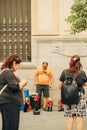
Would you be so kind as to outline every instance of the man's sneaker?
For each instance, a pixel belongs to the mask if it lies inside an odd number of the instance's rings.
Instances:
[[[45,108],[44,106],[43,111],[47,111],[46,106]]]

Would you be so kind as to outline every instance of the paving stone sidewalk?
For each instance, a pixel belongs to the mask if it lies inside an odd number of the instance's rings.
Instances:
[[[64,117],[64,113],[63,112],[59,112],[56,110],[55,110],[52,112],[48,112],[41,110],[40,115],[33,115],[33,112],[31,111],[27,113],[25,113],[21,112],[21,115],[20,126],[19,130],[65,130],[66,121],[66,117]],[[84,120],[84,130],[87,130],[87,117],[85,117]],[[76,130],[76,126],[74,124],[74,129],[72,130]]]
[[[30,111],[25,113],[22,111],[21,110],[20,123],[19,130],[65,130],[66,118],[63,114],[65,113],[61,112],[58,112],[58,110],[53,110],[53,112],[49,112],[41,110],[40,111],[40,115],[33,115],[33,111]],[[87,117],[85,117],[84,120],[84,130],[87,130]],[[2,121],[1,120],[1,114],[0,116],[0,130],[1,130]],[[76,126],[74,124],[74,129],[72,130],[76,130]]]

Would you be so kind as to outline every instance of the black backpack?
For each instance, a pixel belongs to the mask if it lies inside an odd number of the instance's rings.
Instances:
[[[78,86],[76,81],[73,75],[73,77],[72,77],[67,74],[68,73],[64,71],[66,76],[66,80],[65,80],[61,89],[61,99],[63,104],[71,105],[74,104],[78,104],[80,99],[79,95]]]

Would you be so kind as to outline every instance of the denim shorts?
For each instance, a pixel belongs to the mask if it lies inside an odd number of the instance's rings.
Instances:
[[[43,94],[43,96],[47,98],[48,96],[49,98],[49,85],[41,85],[37,84],[36,87],[36,92],[40,95],[38,96],[42,96],[42,92]]]

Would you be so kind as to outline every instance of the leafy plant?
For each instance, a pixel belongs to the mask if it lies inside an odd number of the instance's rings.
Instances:
[[[66,20],[69,24],[70,22],[71,28],[71,33],[74,34],[78,33],[87,29],[87,0],[74,0],[74,3],[71,8],[71,15],[66,18]]]

